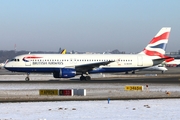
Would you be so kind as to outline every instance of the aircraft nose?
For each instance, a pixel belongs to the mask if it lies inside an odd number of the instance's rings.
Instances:
[[[6,69],[9,67],[9,63],[6,63],[4,66],[5,70]]]
[[[7,68],[7,64],[6,65],[5,63],[4,68]]]
[[[169,69],[165,68],[164,68],[165,71]]]

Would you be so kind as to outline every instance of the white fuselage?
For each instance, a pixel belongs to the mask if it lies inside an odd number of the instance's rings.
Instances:
[[[5,65],[5,68],[11,71],[24,72],[53,72],[60,68],[75,68],[78,66],[85,66],[89,64],[91,65],[102,62],[109,61],[114,61],[106,65],[101,65],[98,67],[96,67],[92,70],[87,72],[93,73],[104,72],[124,72],[126,71],[140,69],[152,66],[154,65],[152,59],[156,59],[159,57],[157,56],[152,56],[132,54],[128,55],[124,54],[28,54],[24,55],[21,55],[16,57],[10,61]]]
[[[167,62],[165,63],[167,67],[175,67],[180,65],[180,59],[174,59],[173,61]]]
[[[166,67],[157,65],[155,66],[150,67],[142,69],[140,70],[144,71],[167,71],[168,69]]]

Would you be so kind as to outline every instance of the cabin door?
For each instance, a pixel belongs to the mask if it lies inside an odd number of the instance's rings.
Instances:
[[[75,65],[77,62],[76,58],[70,58],[70,63],[71,65]]]
[[[25,64],[27,66],[31,66],[31,62],[30,61],[26,61]]]
[[[143,57],[142,56],[138,56],[137,59],[137,66],[143,66]]]

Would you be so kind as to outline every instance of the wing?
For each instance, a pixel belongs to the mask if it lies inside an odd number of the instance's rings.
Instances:
[[[112,62],[115,62],[113,61],[105,61],[103,62],[99,62],[87,64],[79,65],[75,66],[75,70],[78,72],[83,73],[85,73],[89,71],[94,70],[92,69],[98,67],[102,65],[106,65]]]

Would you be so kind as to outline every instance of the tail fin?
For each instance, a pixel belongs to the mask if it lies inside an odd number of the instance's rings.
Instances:
[[[61,52],[61,54],[66,54],[66,49],[63,49]]]
[[[168,39],[170,34],[171,28],[169,27],[163,27],[156,35],[151,41],[144,49],[143,51],[138,54],[145,54],[149,56],[158,56],[162,58],[164,58],[165,51],[167,43],[168,43]]]

